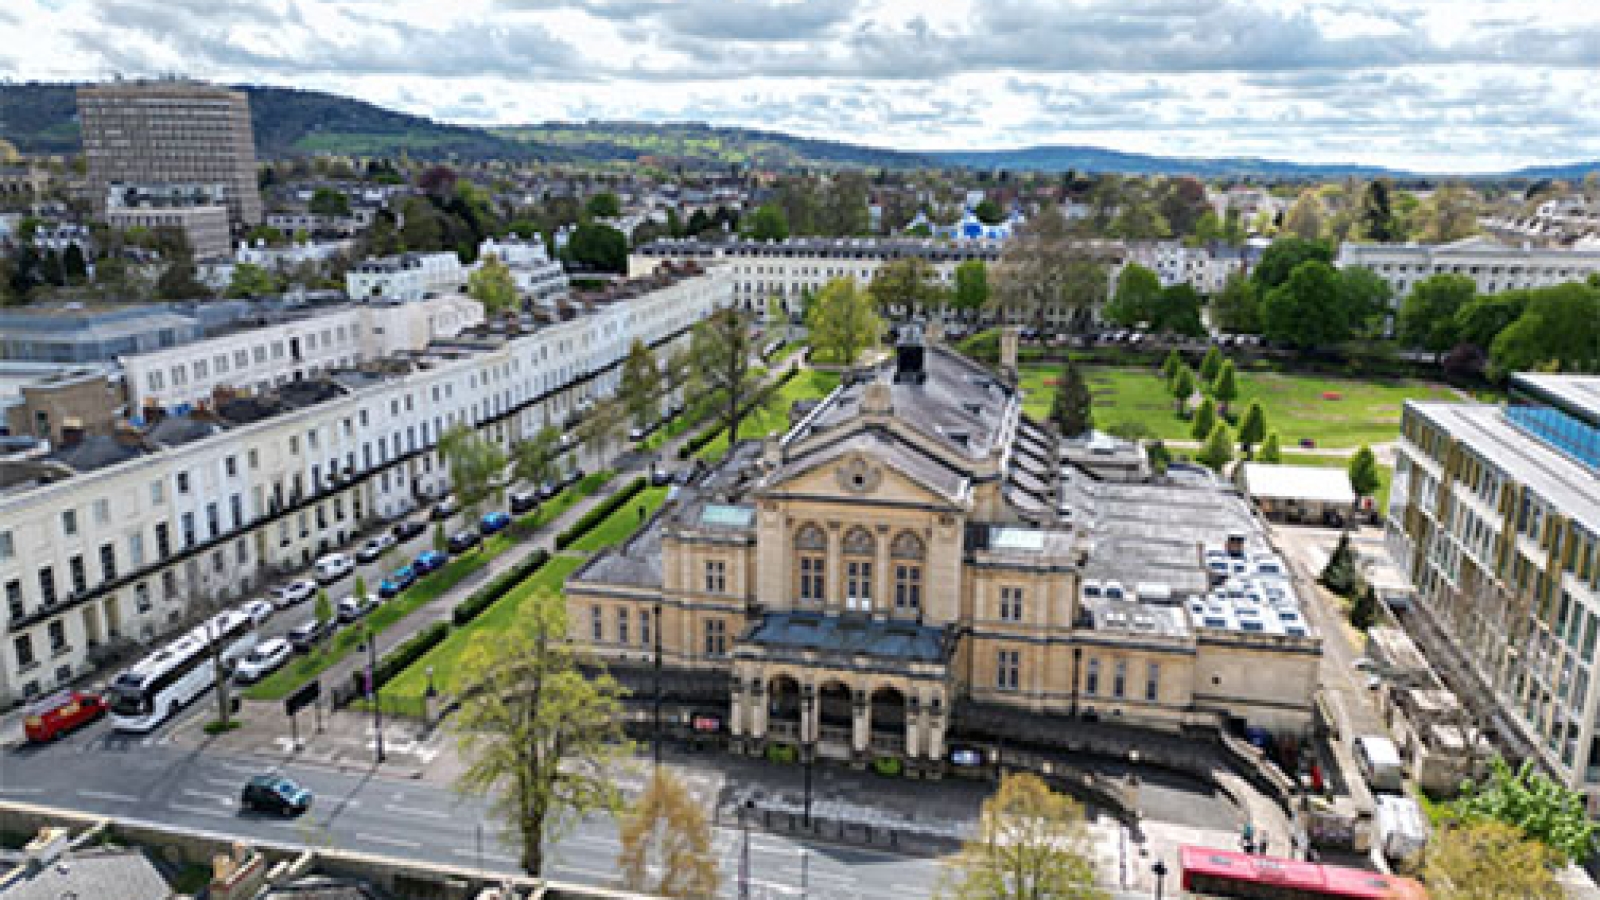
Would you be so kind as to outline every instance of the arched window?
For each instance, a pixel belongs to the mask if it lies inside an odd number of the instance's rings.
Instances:
[[[797,595],[802,602],[821,603],[825,601],[825,573],[827,542],[825,533],[816,525],[808,524],[797,531],[795,537],[795,547],[797,559]]]
[[[920,613],[925,548],[921,539],[908,530],[898,534],[891,545],[895,580],[894,606],[898,612]]]
[[[875,556],[875,543],[870,533],[864,528],[857,526],[846,533],[843,544],[845,575],[845,596],[847,609],[869,611],[872,606],[873,560]]]

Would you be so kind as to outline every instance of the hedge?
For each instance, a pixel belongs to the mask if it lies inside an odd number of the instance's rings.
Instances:
[[[378,662],[374,674],[376,686],[380,688],[430,650],[443,641],[450,631],[450,625],[442,621],[437,621],[430,624],[381,658]]]
[[[727,428],[720,416],[712,425],[704,429],[680,447],[677,455],[680,460],[688,460],[720,435]],[[798,374],[801,369],[792,367],[785,372],[778,380],[764,387],[759,394],[741,409],[741,418],[748,416],[750,412],[763,403],[767,402],[771,395],[778,391]]]
[[[648,480],[642,476],[637,478],[625,488],[615,493],[589,510],[573,525],[559,533],[555,540],[556,550],[564,550],[622,506],[632,500],[648,486]]]
[[[510,568],[479,589],[455,606],[452,612],[452,624],[457,627],[467,624],[548,561],[549,553],[542,549],[536,549]]]

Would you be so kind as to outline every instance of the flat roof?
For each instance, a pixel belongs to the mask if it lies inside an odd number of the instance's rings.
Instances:
[[[1251,497],[1273,499],[1289,499],[1351,506],[1355,501],[1355,495],[1350,483],[1348,472],[1343,468],[1252,462],[1245,462],[1241,468],[1244,489]]]

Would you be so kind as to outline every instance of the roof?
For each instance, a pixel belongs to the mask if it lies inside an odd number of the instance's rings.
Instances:
[[[94,898],[116,898],[120,900],[168,900],[173,894],[173,889],[147,856],[140,850],[100,848],[91,850],[71,851],[55,863],[24,876],[0,892],[8,900],[60,900],[65,897]]]
[[[742,638],[747,643],[769,648],[819,652],[850,656],[861,654],[917,662],[940,663],[947,659],[946,629],[902,621],[877,621],[868,619],[806,612],[766,613]]]
[[[141,449],[125,444],[110,436],[104,435],[89,435],[80,444],[52,453],[49,458],[64,465],[77,472],[87,472],[124,462],[144,454]]]
[[[1340,468],[1252,462],[1242,463],[1240,476],[1243,489],[1253,498],[1291,500],[1331,504],[1353,505],[1356,499],[1346,470]]]

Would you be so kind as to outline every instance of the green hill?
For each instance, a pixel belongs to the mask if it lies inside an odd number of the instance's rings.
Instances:
[[[933,165],[933,161],[917,154],[736,127],[716,127],[702,123],[591,122],[585,123],[549,123],[490,129],[497,135],[538,146],[563,149],[582,157],[597,160],[634,160],[648,156],[667,163],[680,162],[702,166],[742,165],[775,169],[856,167],[911,168]]]

